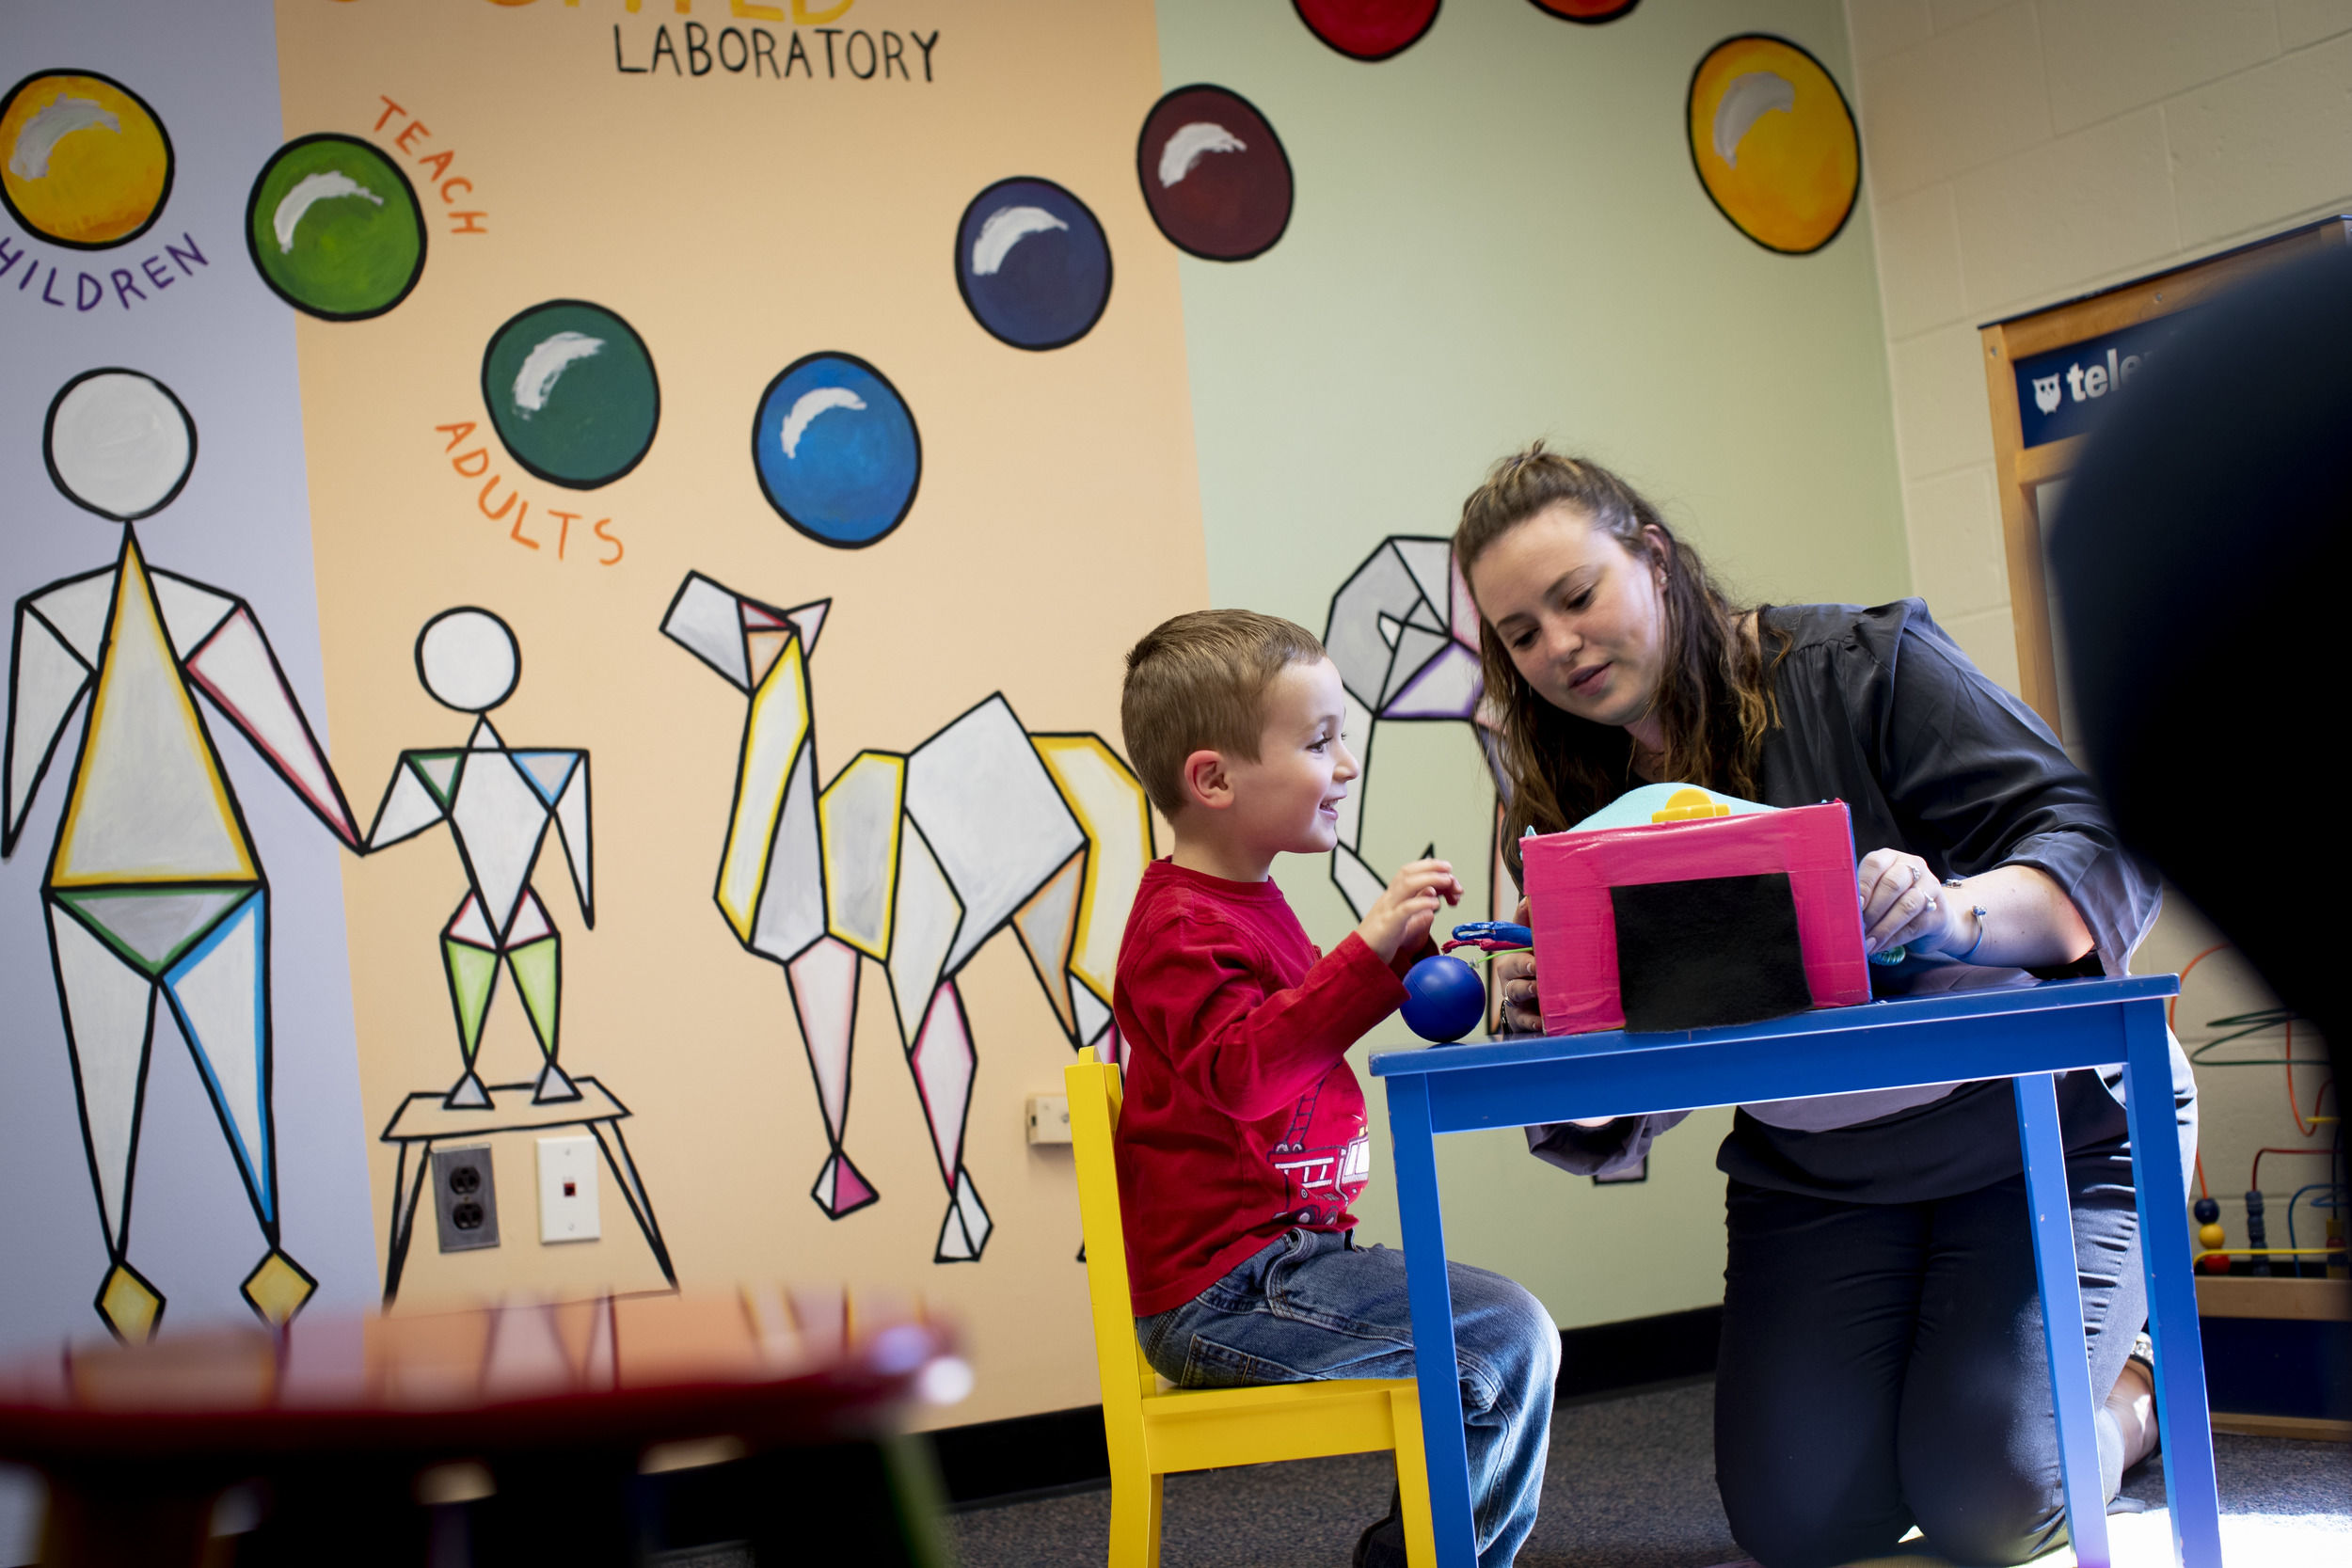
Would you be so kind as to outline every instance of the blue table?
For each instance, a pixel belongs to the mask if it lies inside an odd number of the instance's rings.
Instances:
[[[2093,1418],[2104,1391],[2090,1388],[2053,1072],[2123,1063],[2174,1555],[2181,1568],[2221,1568],[2216,1488],[2163,999],[2178,992],[2175,975],[2076,980],[1823,1009],[1758,1024],[1687,1032],[1539,1037],[1374,1054],[1370,1069],[1387,1084],[1438,1557],[1444,1568],[1474,1568],[1475,1549],[1434,1145],[1437,1133],[1995,1077],[2013,1078],[2062,1462],[2070,1535],[2082,1568],[2108,1568],[2109,1557]]]

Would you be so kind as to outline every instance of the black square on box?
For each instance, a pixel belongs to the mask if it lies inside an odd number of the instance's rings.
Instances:
[[[1629,1031],[1653,1032],[1734,1025],[1793,1014],[1813,1006],[1805,974],[1794,902],[1785,872],[1620,886],[1609,889],[1614,917],[1621,1002]]]

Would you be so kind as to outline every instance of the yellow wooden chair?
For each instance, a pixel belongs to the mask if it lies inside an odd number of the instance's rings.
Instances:
[[[1144,1358],[1136,1338],[1112,1140],[1121,1105],[1122,1083],[1116,1066],[1083,1060],[1065,1069],[1112,1485],[1109,1568],[1157,1568],[1163,1476],[1172,1473],[1345,1453],[1393,1450],[1409,1561],[1420,1568],[1436,1563],[1417,1388],[1413,1379],[1349,1380],[1206,1390],[1184,1390],[1166,1386]]]

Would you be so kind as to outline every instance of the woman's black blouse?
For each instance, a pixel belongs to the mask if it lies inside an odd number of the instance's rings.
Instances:
[[[1832,605],[1767,608],[1761,615],[1779,721],[1763,746],[1759,800],[1781,808],[1841,799],[1851,813],[1857,859],[1884,847],[1921,856],[1938,878],[1973,876],[2008,863],[2031,864],[2050,876],[2074,902],[2095,942],[2090,955],[2056,974],[2121,974],[2159,909],[2156,877],[2122,847],[2102,803],[2042,721],[2018,700],[1983,676],[1914,597],[1872,609]],[[2013,1097],[2007,1081],[1985,1081],[1878,1119],[1816,1132],[1776,1128],[1739,1111],[1717,1164],[1739,1182],[1788,1192],[1869,1203],[1918,1202],[1979,1189],[2021,1170]],[[1679,1112],[1586,1129],[1565,1126],[1528,1129],[1537,1157],[1581,1173],[1631,1166]],[[2122,1142],[2125,1126],[2119,1075],[2080,1071],[2060,1076],[2058,1099],[2070,1148]],[[2029,983],[2024,972],[1946,962],[1873,971],[1880,995]],[[2175,1045],[2175,1101],[2184,1130],[2193,1129],[2193,1087]]]

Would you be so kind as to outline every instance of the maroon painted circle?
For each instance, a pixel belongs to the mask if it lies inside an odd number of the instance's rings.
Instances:
[[[1591,24],[1605,23],[1619,19],[1634,9],[1640,0],[1531,0],[1539,9],[1568,21]]]
[[[1359,60],[1375,61],[1392,56],[1413,44],[1427,31],[1438,12],[1440,0],[1293,0],[1297,14],[1317,38],[1335,50]]]
[[[1240,95],[1216,86],[1192,84],[1165,94],[1147,116],[1137,145],[1137,174],[1147,206],[1165,237],[1186,252],[1209,260],[1234,261],[1259,256],[1279,241],[1290,219],[1294,197],[1293,171],[1279,139],[1261,113]]]

